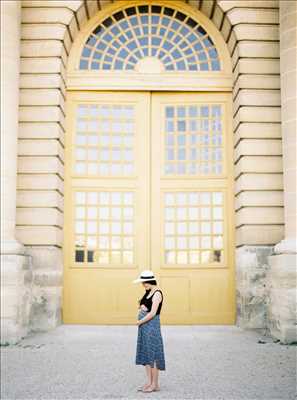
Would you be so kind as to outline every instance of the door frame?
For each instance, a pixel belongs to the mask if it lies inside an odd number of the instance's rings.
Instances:
[[[105,92],[99,91],[97,94],[93,92],[88,93],[78,92],[70,92],[67,101],[67,122],[66,149],[65,188],[65,199],[66,205],[64,235],[64,244],[63,248],[64,254],[64,283],[63,290],[65,291],[66,285],[70,283],[67,281],[68,273],[68,265],[70,261],[70,246],[69,237],[73,233],[69,231],[72,225],[70,209],[69,204],[72,205],[70,197],[70,185],[72,177],[70,171],[72,164],[72,158],[74,131],[70,134],[73,129],[74,115],[71,110],[71,99],[77,99],[82,98],[88,101],[87,99],[106,94],[113,96],[115,92],[111,91]],[[147,220],[146,227],[149,244],[147,247],[147,261],[142,264],[143,269],[152,269],[159,272],[167,272],[171,270],[177,276],[183,272],[178,271],[179,267],[163,267],[158,269],[156,265],[151,265],[152,259],[152,252],[151,248],[156,237],[151,229],[153,216],[151,206],[151,198],[152,194],[151,190],[152,180],[151,172],[149,172],[149,204],[147,208]],[[233,149],[233,142],[231,133],[231,106],[232,102],[231,95],[227,94],[217,93],[222,97],[223,96],[228,104],[227,109],[226,124],[226,136],[229,134],[228,146],[226,154],[226,158],[228,163],[228,185],[233,183],[233,171],[233,166],[231,154]],[[153,140],[149,138],[154,127],[150,127],[152,119],[151,114],[153,105],[151,100],[154,95],[165,97],[171,94],[160,92],[158,93],[146,91],[144,93],[150,101],[145,103],[149,106],[148,119],[147,124],[149,133],[145,143],[149,146],[149,156],[148,158],[149,168],[151,168],[152,153],[152,146],[148,141]],[[234,222],[228,225],[228,236],[233,244],[233,249],[229,251],[229,259],[232,264],[230,270],[233,276],[231,284],[233,287],[233,296],[235,292],[234,285],[234,261],[235,257],[234,253],[235,249],[234,236]],[[232,195],[233,191],[229,186],[227,203],[230,221],[234,221],[232,206],[234,212],[234,199]],[[108,266],[102,267],[93,267],[100,270],[107,269],[112,271],[121,270],[120,266],[112,267]],[[133,278],[136,270],[138,273],[138,266],[130,266],[131,278]],[[209,183],[211,179],[207,178],[202,180],[202,187],[210,187]],[[94,178],[91,186],[96,187],[96,181],[98,184],[98,179]],[[118,320],[119,323],[128,323],[124,318]],[[208,98],[216,96],[215,94],[205,94]],[[135,288],[135,293],[140,293],[139,287]],[[122,96],[117,92],[117,98]],[[188,270],[195,270],[189,266]],[[178,98],[180,94],[174,93]],[[217,180],[212,178],[214,184]],[[63,294],[63,300],[67,301]],[[186,323],[192,323],[188,319]],[[219,266],[220,270],[225,267]],[[202,94],[198,92],[200,98]],[[191,92],[191,96],[196,95]],[[199,270],[204,269],[201,266]],[[110,323],[105,320],[104,323]],[[181,323],[179,320],[175,323]],[[233,321],[232,315],[230,320]]]

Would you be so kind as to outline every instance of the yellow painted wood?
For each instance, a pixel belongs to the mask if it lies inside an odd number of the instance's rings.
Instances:
[[[166,324],[235,324],[235,286],[234,255],[234,220],[233,187],[233,164],[232,160],[233,144],[232,133],[230,124],[231,110],[231,96],[227,94],[170,93],[152,93],[152,150],[154,157],[152,164],[152,190],[151,217],[152,268],[159,278],[159,283],[167,297],[162,310],[162,321]],[[163,227],[164,217],[164,193],[209,193],[213,191],[222,192],[224,197],[224,229],[223,262],[219,263],[210,262],[203,264],[180,264],[166,265],[164,257],[164,231]],[[221,104],[223,111],[223,154],[224,166],[222,174],[214,175],[198,175],[166,176],[163,171],[164,155],[164,110],[167,105],[186,107],[192,105],[211,105],[213,104]]]
[[[231,95],[219,93],[209,94],[188,93],[112,92],[69,92],[67,99],[67,119],[65,193],[64,254],[63,322],[85,324],[135,324],[137,310],[137,301],[143,294],[142,284],[133,284],[132,280],[144,269],[152,269],[158,278],[158,283],[163,291],[165,300],[162,312],[162,323],[167,324],[235,324],[235,300],[233,188],[233,166],[232,157],[233,141],[230,124],[231,114]],[[78,103],[98,105],[134,105],[136,109],[135,150],[135,174],[127,177],[111,176],[80,176],[74,173],[75,160],[74,156],[77,110]],[[74,197],[75,191],[87,192],[135,192],[135,256],[133,264],[100,263],[100,250],[95,253],[94,262],[75,262],[74,255],[75,238],[74,233]],[[165,192],[202,193],[222,192],[224,197],[223,220],[224,232],[222,262],[195,263],[168,265],[164,262],[164,194]],[[168,105],[180,106],[221,104],[224,111],[222,120],[223,142],[223,170],[221,174],[204,175],[164,176],[164,109]],[[190,209],[189,205],[187,209],[189,217]],[[111,249],[108,253],[111,258]]]
[[[140,294],[139,287],[131,284],[140,269],[148,269],[149,249],[148,233],[149,225],[149,191],[149,143],[150,121],[149,117],[150,97],[147,93],[92,93],[69,93],[67,103],[67,115],[66,160],[65,203],[65,239],[64,250],[65,260],[63,306],[63,319],[65,323],[85,323],[98,324],[131,323],[136,317],[137,299]],[[125,192],[134,193],[135,197],[134,205],[135,209],[135,261],[130,265],[101,264],[95,253],[95,263],[75,263],[73,251],[74,247],[74,195],[77,190],[88,193],[95,192]],[[73,173],[74,159],[76,111],[77,104],[114,105],[131,105],[135,107],[136,123],[134,146],[135,162],[135,174],[126,178],[110,176],[81,177]]]

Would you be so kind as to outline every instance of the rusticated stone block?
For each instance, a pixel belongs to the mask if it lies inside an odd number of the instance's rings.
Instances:
[[[267,324],[267,298],[268,292],[266,279],[267,279],[266,275],[269,267],[267,258],[272,252],[272,246],[244,246],[236,250],[236,272],[237,288],[236,292],[237,302],[237,325],[245,329],[253,329],[266,328]]]

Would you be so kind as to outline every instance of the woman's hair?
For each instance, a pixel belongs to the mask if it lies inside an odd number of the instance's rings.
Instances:
[[[157,285],[157,281],[156,280],[153,280],[149,281],[144,281],[141,283],[149,283],[155,285]],[[147,295],[148,290],[146,290],[146,292],[143,297]],[[138,301],[138,304],[140,304],[141,300],[140,298]]]
[[[148,281],[144,281],[141,283],[149,283],[153,285],[157,285],[157,281],[155,280],[152,280]]]

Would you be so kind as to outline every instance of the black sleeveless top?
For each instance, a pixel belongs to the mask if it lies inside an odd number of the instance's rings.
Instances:
[[[161,290],[157,289],[152,296],[151,295],[149,299],[146,298],[151,290],[147,290],[141,299],[139,305],[144,304],[148,309],[148,311],[151,311],[152,305],[152,299],[155,293],[155,292],[159,291],[161,293],[162,297],[161,303],[160,301],[156,314],[160,314],[162,306],[163,300],[163,295]]]

